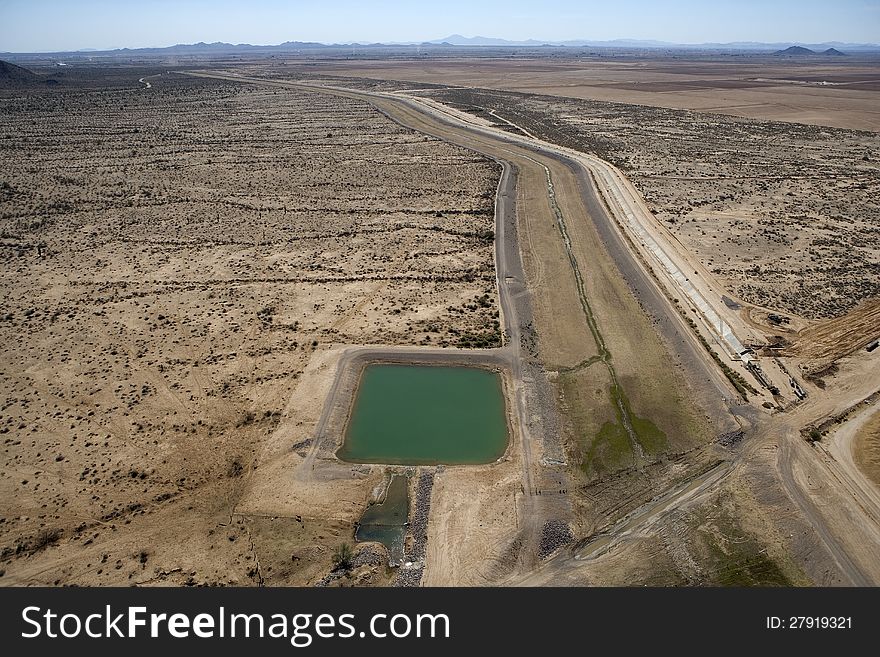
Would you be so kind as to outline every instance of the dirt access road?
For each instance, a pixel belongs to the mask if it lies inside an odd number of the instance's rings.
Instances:
[[[531,173],[531,179],[544,179],[548,187],[539,194],[566,217],[590,217],[602,235],[607,250],[625,280],[636,292],[645,309],[654,316],[662,318],[660,329],[677,335],[679,351],[689,353],[688,368],[713,384],[716,409],[719,398],[726,400],[732,396],[730,386],[719,375],[714,365],[687,329],[656,278],[652,277],[626,240],[619,226],[604,211],[592,185],[596,180],[580,158],[544,143],[532,143],[528,137],[519,137],[473,124],[406,98],[296,83],[213,73],[198,73],[205,76],[330,93],[366,100],[403,125],[511,163],[522,177]],[[808,519],[814,521],[824,542],[850,580],[856,583],[868,576],[859,567],[846,568],[840,557],[839,547],[834,538],[838,528],[829,528],[824,519],[810,512],[810,498],[796,492],[791,496]],[[524,486],[524,494],[520,500],[521,511],[529,509],[529,513],[519,513],[519,518],[533,518],[526,530],[532,543],[543,519],[551,516],[553,512],[535,512],[532,491]],[[522,448],[529,455],[522,460],[528,474],[523,476],[523,483],[540,480],[541,474],[536,468],[537,445],[523,441]],[[682,499],[692,499],[696,490],[687,486],[679,496],[664,500],[661,511],[666,511]],[[453,544],[461,535],[431,536],[431,540]],[[580,222],[570,222],[559,225],[564,235],[566,227],[576,233]],[[568,249],[575,275],[582,261]],[[601,181],[611,185],[622,178],[603,175]],[[615,195],[631,193],[622,186]],[[657,514],[645,513],[643,517],[649,520]],[[706,482],[706,487],[718,480],[713,477]],[[626,532],[634,529],[627,523]]]
[[[852,441],[859,429],[876,410],[876,405],[860,401],[876,393],[877,379],[852,377],[847,390],[834,397],[821,399],[814,395],[810,401],[787,416],[780,416],[766,427],[764,434],[778,441],[777,467],[783,487],[814,527],[841,571],[853,586],[867,586],[880,584],[880,562],[876,557],[880,539],[880,491],[853,462]],[[837,415],[841,402],[851,406],[864,407],[820,441],[810,444],[804,441],[796,430],[803,426],[816,426],[821,419]]]
[[[862,409],[844,423],[826,439],[816,443],[816,448],[820,450],[834,469],[837,477],[848,479],[848,487],[854,492],[854,497],[859,503],[873,514],[875,522],[880,524],[880,489],[873,482],[869,480],[854,461],[854,441],[859,432],[877,413],[877,402],[864,404]]]

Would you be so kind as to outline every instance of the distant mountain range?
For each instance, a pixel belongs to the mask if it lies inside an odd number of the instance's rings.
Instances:
[[[240,51],[254,51],[273,50],[286,51],[304,49],[338,47],[349,44],[337,44],[331,45],[315,42],[304,42],[289,41],[276,45],[231,44],[224,42],[214,42],[210,43],[200,42],[193,44],[179,44],[166,47],[130,49],[126,48],[104,51],[87,50],[81,51],[90,54],[105,52],[122,53],[168,53],[172,54],[203,53],[220,53]]]
[[[792,46],[782,50],[772,53],[777,56],[790,56],[794,57],[813,56],[846,56],[846,54],[832,47],[830,47],[820,52],[807,48],[799,46]]]
[[[269,51],[286,52],[340,48],[419,47],[583,47],[622,49],[647,49],[776,52],[776,54],[795,55],[844,55],[841,51],[856,52],[880,51],[880,45],[832,42],[818,44],[745,42],[687,44],[650,40],[621,39],[609,40],[580,40],[546,41],[530,39],[520,41],[479,36],[469,37],[454,34],[442,39],[424,42],[354,43],[332,43],[289,41],[276,45],[229,44],[224,42],[181,44],[166,47],[126,48],[99,50],[88,48],[72,52],[66,51],[35,53],[1,53],[6,54],[34,54],[80,56],[121,55],[130,54],[151,55],[189,55]]]
[[[131,54],[148,55],[154,54],[159,55],[211,54],[245,52],[260,52],[271,51],[288,52],[306,49],[321,49],[347,47],[360,44],[326,44],[315,42],[301,42],[289,41],[276,45],[270,45],[234,44],[223,42],[180,44],[164,47],[129,48],[104,49],[85,48],[74,51],[49,51],[29,53],[20,53],[0,52],[4,55],[27,54],[37,55],[70,56],[98,56]]]
[[[880,44],[867,44],[832,42],[813,44],[799,43],[733,42],[722,43],[712,42],[693,44],[685,44],[653,40],[622,39],[608,40],[591,40],[585,39],[557,41],[543,41],[532,39],[520,41],[484,37],[480,36],[466,37],[456,34],[426,43],[438,45],[473,46],[529,46],[533,47],[548,46],[625,48],[705,49],[720,50],[743,50],[766,51],[777,50],[789,47],[799,47],[811,50],[812,54],[819,54],[815,51],[824,50],[824,54],[844,54],[838,51],[834,53],[826,52],[839,48],[860,51],[880,51]]]

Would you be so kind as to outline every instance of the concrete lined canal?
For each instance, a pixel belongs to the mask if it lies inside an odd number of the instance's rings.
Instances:
[[[371,364],[366,366],[362,375],[342,446],[337,454],[340,459],[353,462],[411,465],[451,464],[477,464],[494,462],[504,454],[508,440],[508,428],[503,390],[499,374],[482,368],[452,366],[382,364]]]

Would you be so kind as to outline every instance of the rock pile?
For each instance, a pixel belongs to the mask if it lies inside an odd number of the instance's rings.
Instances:
[[[386,563],[386,558],[380,549],[372,545],[365,545],[353,557],[349,568],[335,568],[320,580],[314,584],[315,587],[327,587],[343,577],[350,576],[353,571],[362,566],[381,566]]]
[[[424,564],[413,565],[409,566],[405,565],[400,567],[398,570],[397,576],[394,582],[394,587],[419,587],[424,569]]]
[[[530,362],[523,362],[523,379],[528,383],[529,405],[542,411],[529,419],[529,429],[532,434],[541,436],[542,445],[542,464],[561,464],[565,462],[565,455],[561,442],[561,434],[556,413],[556,405],[555,396],[547,378],[547,373],[537,364]]]
[[[725,447],[729,447],[734,445],[743,439],[744,433],[742,430],[735,431],[724,433],[719,436],[717,440],[717,443]]]
[[[431,497],[434,480],[434,472],[422,470],[419,475],[416,490],[416,498],[410,515],[408,548],[404,558],[404,564],[399,570],[395,582],[395,586],[402,587],[414,587],[419,585],[423,574],[425,554],[427,539],[427,528]]]
[[[352,569],[364,566],[379,566],[385,564],[385,558],[374,546],[368,545],[362,548],[354,557],[351,564]]]
[[[332,570],[329,574],[325,575],[322,579],[315,583],[314,587],[328,587],[335,581],[341,578],[345,573],[341,570]]]
[[[431,496],[434,479],[434,471],[420,472],[417,486],[416,499],[409,527],[409,531],[412,538],[410,551],[406,558],[411,561],[419,561],[424,559],[427,539],[427,527]]]
[[[307,450],[311,447],[313,440],[310,436],[298,442],[291,446],[291,451],[297,454],[302,457],[305,457]]]
[[[562,547],[569,544],[573,541],[573,535],[570,528],[567,523],[561,520],[548,520],[542,528],[539,550],[539,558],[543,559]]]

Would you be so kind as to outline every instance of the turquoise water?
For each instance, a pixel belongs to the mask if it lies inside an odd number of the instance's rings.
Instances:
[[[339,458],[353,462],[417,465],[422,464],[473,464],[493,462],[503,455],[508,441],[508,431],[503,393],[499,374],[484,369],[466,367],[374,364],[366,367],[361,380],[343,444],[338,453]]]

